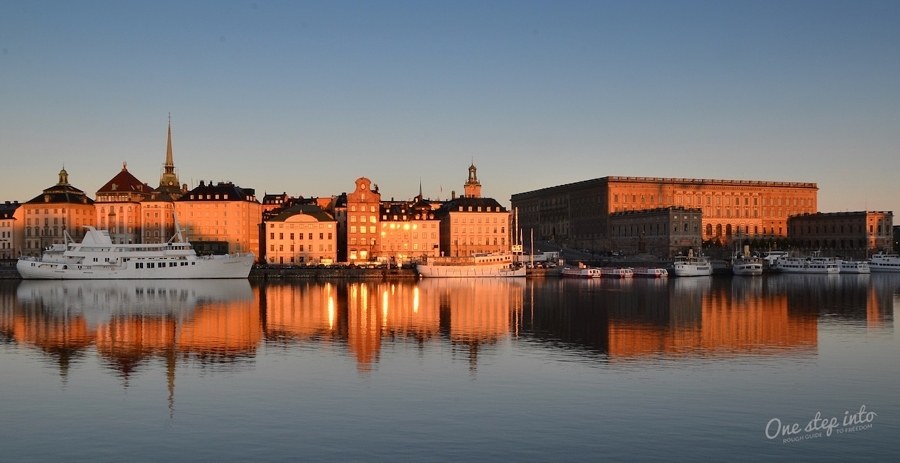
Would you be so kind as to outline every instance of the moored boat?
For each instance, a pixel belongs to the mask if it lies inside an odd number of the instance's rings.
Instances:
[[[871,256],[868,262],[871,272],[900,272],[900,255],[896,254],[889,254],[880,252]]]
[[[634,277],[649,278],[663,278],[668,277],[668,271],[664,268],[651,268],[642,267],[638,268],[634,268],[633,271]]]
[[[599,278],[602,276],[600,268],[591,267],[587,266],[582,263],[579,263],[578,267],[564,267],[561,272],[562,277],[575,278]]]
[[[687,276],[707,276],[712,275],[712,264],[707,257],[700,255],[695,257],[692,252],[687,256],[677,256],[674,262],[673,270],[675,275],[680,277]]]
[[[763,272],[763,260],[757,257],[745,257],[741,256],[734,259],[732,263],[732,271],[734,275],[747,276],[761,275]]]
[[[430,278],[470,278],[493,277],[526,277],[526,266],[514,262],[512,253],[480,253],[469,256],[445,257],[429,257],[426,261],[417,263],[416,268],[420,276]]]
[[[868,274],[871,272],[869,264],[867,261],[843,260],[838,260],[839,268],[839,273],[846,274]]]
[[[830,274],[836,274],[840,272],[840,267],[835,259],[827,257],[821,257],[817,251],[813,256],[805,257],[785,257],[777,260],[775,266],[778,271],[786,273]]]
[[[604,278],[633,278],[633,269],[629,268],[603,267],[600,269],[601,277]]]
[[[54,245],[44,251],[40,257],[21,257],[17,263],[17,270],[23,279],[93,280],[116,279],[196,279],[219,278],[247,278],[256,256],[252,253],[208,256],[198,256],[190,243],[182,239],[180,231],[168,243],[150,244],[113,244],[108,231],[86,226],[86,233],[81,243],[75,243],[68,234],[64,235],[67,242]]]

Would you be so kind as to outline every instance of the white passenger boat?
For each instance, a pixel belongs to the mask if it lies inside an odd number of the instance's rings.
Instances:
[[[569,278],[584,278],[588,279],[593,278],[599,278],[602,276],[600,268],[590,267],[580,263],[578,267],[564,267],[561,272],[561,276]]]
[[[668,271],[663,268],[648,268],[641,267],[635,268],[633,270],[634,277],[649,278],[664,278],[668,277]]]
[[[870,272],[900,272],[900,255],[894,254],[888,254],[880,252],[873,255],[869,260]]]
[[[707,257],[700,255],[695,257],[692,252],[687,256],[677,256],[674,262],[674,272],[675,276],[683,277],[684,276],[707,276],[712,275],[712,264]]]
[[[601,277],[604,278],[615,278],[619,279],[626,278],[633,278],[634,273],[632,268],[601,267],[600,271]]]
[[[840,272],[840,268],[838,263],[834,258],[822,257],[816,253],[812,256],[808,257],[786,257],[778,259],[775,264],[778,271],[786,273],[830,274],[836,274]]]
[[[513,261],[513,253],[480,253],[469,256],[457,257],[428,257],[426,261],[417,263],[417,271],[422,277],[435,278],[466,278],[489,277],[526,277],[526,267]]]
[[[871,272],[869,264],[867,261],[843,260],[839,260],[839,273],[846,274],[868,274]]]
[[[763,260],[757,257],[736,257],[732,263],[732,270],[734,275],[748,276],[761,275],[763,272]]]
[[[23,279],[73,279],[92,280],[115,279],[192,279],[215,278],[247,278],[255,258],[253,253],[210,256],[198,256],[190,244],[182,239],[180,231],[168,243],[152,244],[113,244],[108,231],[86,226],[87,231],[81,243],[74,243],[66,233],[66,243],[54,245],[44,251],[41,257],[22,257],[17,261],[17,270]]]

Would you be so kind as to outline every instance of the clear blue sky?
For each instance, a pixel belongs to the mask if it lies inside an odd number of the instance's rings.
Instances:
[[[156,187],[165,157],[167,115],[171,112],[175,163],[183,183],[227,180],[263,192],[324,197],[353,189],[355,179],[364,175],[379,185],[384,198],[409,198],[418,193],[420,180],[426,197],[446,199],[454,189],[459,195],[473,159],[485,194],[507,205],[513,193],[611,175],[817,182],[821,211],[900,209],[900,2],[755,1],[485,2],[115,1],[0,1],[0,200],[29,200],[57,181],[57,172],[65,165],[71,183],[91,196],[127,162],[133,175]]]

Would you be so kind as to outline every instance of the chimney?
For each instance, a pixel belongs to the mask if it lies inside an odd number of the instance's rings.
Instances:
[[[455,200],[456,198],[455,190],[451,190],[451,200]]]

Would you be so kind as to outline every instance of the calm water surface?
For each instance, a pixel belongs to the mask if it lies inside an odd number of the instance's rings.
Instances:
[[[723,277],[625,281],[537,280],[425,280],[417,282],[307,282],[259,285],[245,281],[58,282],[0,281],[0,460],[9,461],[577,461],[900,461],[900,343],[894,329],[894,313],[900,302],[900,275]]]

